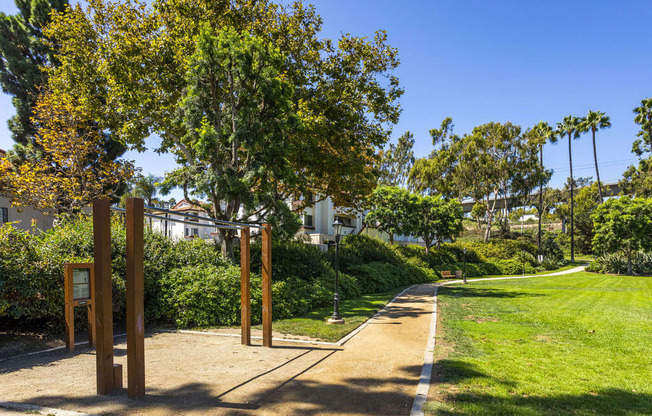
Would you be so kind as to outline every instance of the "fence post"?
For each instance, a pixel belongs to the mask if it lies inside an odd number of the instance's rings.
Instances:
[[[111,238],[110,215],[110,204],[108,200],[93,200],[94,262],[94,296],[96,339],[96,377],[98,394],[107,394],[114,390],[113,347],[112,285],[111,266]]]
[[[128,397],[133,398],[145,396],[145,368],[144,345],[144,292],[143,259],[144,242],[143,238],[144,218],[144,203],[142,198],[127,198],[126,205],[126,279],[127,351]]]
[[[272,247],[271,240],[271,224],[264,224],[262,230],[262,303],[263,337],[263,345],[267,347],[272,347],[272,293],[271,286],[272,264],[271,251]]]
[[[240,229],[241,259],[241,341],[242,345],[251,345],[251,318],[250,295],[250,229],[247,227]]]

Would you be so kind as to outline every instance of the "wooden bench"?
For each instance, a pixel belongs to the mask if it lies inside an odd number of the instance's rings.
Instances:
[[[449,271],[441,271],[441,275],[443,279],[462,278],[462,271],[458,270],[456,270],[454,274]]]

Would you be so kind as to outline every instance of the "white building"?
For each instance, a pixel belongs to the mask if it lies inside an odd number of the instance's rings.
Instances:
[[[54,224],[54,219],[30,207],[12,207],[12,201],[8,198],[0,196],[0,226],[6,223],[12,223],[15,228],[22,230],[29,231],[35,228],[42,231],[46,231],[52,228]],[[0,150],[0,159],[4,158],[7,152],[1,149]]]
[[[174,219],[187,221],[196,223],[196,225],[181,223],[155,218],[150,218],[152,230],[174,239],[181,239],[200,238],[206,240],[212,240],[217,235],[215,227],[211,226],[213,223],[202,218],[209,218],[208,213],[202,208],[193,204],[186,200],[181,200],[169,210],[175,212],[175,214],[154,211],[153,214]]]
[[[327,197],[326,199],[316,202],[311,206],[305,208],[300,214],[303,225],[301,231],[307,242],[320,245],[327,244],[335,239],[332,224],[338,216],[344,224],[342,234],[347,235],[353,233],[360,233],[372,236],[385,241],[389,241],[389,235],[376,229],[365,226],[364,219],[369,210],[358,211],[349,208],[335,207],[331,198]],[[393,240],[397,243],[408,244],[420,244],[420,240],[411,236],[395,235]],[[294,204],[299,204],[303,201],[295,201]]]

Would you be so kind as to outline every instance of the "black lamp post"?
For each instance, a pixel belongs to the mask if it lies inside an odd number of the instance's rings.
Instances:
[[[338,282],[339,274],[339,246],[340,236],[342,231],[343,223],[339,217],[336,218],[333,224],[333,229],[335,237],[335,282],[334,305],[334,311],[332,317],[328,321],[329,323],[336,324],[343,324],[344,320],[341,316],[339,312]]]
[[[467,282],[466,277],[466,256],[467,250],[465,247],[463,250],[463,261],[464,265],[463,270],[463,281],[466,285]]]

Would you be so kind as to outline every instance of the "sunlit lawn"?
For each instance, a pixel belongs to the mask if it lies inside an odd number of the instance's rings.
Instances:
[[[652,277],[620,277],[579,273],[564,276],[545,276],[522,280],[508,280],[444,287],[439,290],[439,303],[443,321],[444,336],[438,343],[434,378],[438,379],[431,389],[426,415],[652,415]]]

